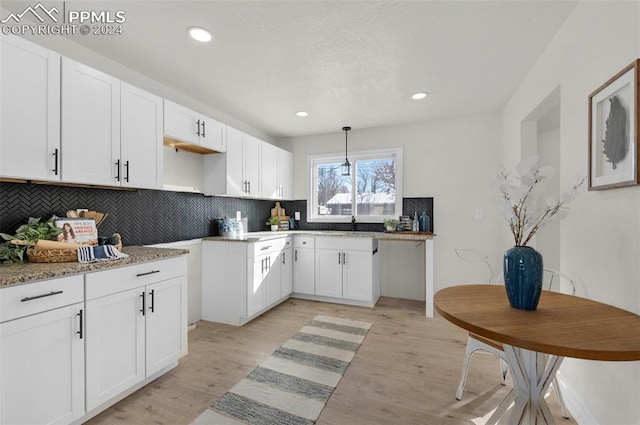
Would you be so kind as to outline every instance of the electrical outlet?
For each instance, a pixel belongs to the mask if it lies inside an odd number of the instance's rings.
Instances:
[[[294,215],[294,219],[299,221],[300,219],[300,212],[295,212]]]
[[[241,221],[242,219],[241,215],[241,211],[236,211],[236,219],[237,221]]]

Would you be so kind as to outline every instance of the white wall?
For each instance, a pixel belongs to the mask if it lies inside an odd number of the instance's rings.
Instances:
[[[561,123],[560,146],[561,188],[568,187],[576,175],[586,176],[588,172],[588,95],[640,55],[640,1],[582,1],[576,8],[505,107],[502,115],[503,153],[507,163],[515,163],[526,148],[521,146],[521,121],[550,93],[560,85],[561,94]],[[561,270],[577,279],[578,295],[605,302],[640,314],[640,267],[640,187],[631,187],[602,191],[582,192],[572,204],[568,218],[561,222]],[[640,362],[611,363],[566,359],[560,371],[584,410],[573,412],[580,424],[627,425],[640,423]]]
[[[349,136],[349,151],[368,150],[380,148],[402,147],[404,167],[404,197],[433,197],[435,222],[435,290],[462,283],[486,282],[490,275],[485,265],[477,263],[464,263],[455,255],[454,248],[470,248],[491,256],[494,263],[498,263],[504,250],[504,246],[496,246],[496,232],[508,232],[497,219],[497,207],[498,197],[490,185],[499,167],[500,122],[498,113],[463,118],[366,129],[353,129]],[[308,182],[307,155],[344,151],[344,134],[338,130],[336,133],[295,138],[281,141],[280,145],[294,153],[294,199],[307,199]],[[399,279],[407,279],[407,271],[401,267],[389,274]],[[478,220],[474,218],[476,209],[484,210],[484,219]],[[401,244],[396,244],[398,256],[402,254]],[[408,243],[405,250],[413,250],[413,244]],[[338,128],[347,123],[336,123]],[[411,274],[410,279],[415,279],[417,275]],[[406,252],[411,257],[414,252]]]

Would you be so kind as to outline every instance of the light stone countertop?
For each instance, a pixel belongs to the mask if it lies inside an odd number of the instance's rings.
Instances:
[[[330,237],[364,237],[375,238],[381,240],[420,241],[431,239],[436,235],[431,233],[423,232],[424,233],[404,232],[365,232],[337,231],[290,230],[286,231],[278,231],[250,232],[245,234],[241,237],[233,238],[219,236],[207,237],[203,238],[204,241],[244,242],[249,243],[295,235]]]
[[[27,262],[4,265],[0,265],[0,288],[13,285],[35,281],[79,274],[132,264],[152,261],[182,255],[188,254],[189,251],[185,249],[176,249],[156,248],[136,246],[131,246],[122,248],[122,252],[130,256],[127,258],[113,261],[90,263],[69,262],[53,263],[41,263]]]

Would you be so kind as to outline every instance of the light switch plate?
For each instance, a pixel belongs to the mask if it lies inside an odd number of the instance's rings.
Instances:
[[[236,219],[237,221],[241,221],[242,219],[241,215],[241,211],[236,211]]]
[[[295,220],[300,220],[300,212],[295,212],[294,215]]]

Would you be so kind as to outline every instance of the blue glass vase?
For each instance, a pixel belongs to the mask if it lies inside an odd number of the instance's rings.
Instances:
[[[534,249],[530,247],[515,246],[505,252],[503,262],[505,286],[509,302],[511,307],[523,310],[536,310],[542,290],[543,270],[543,262],[542,255]]]

